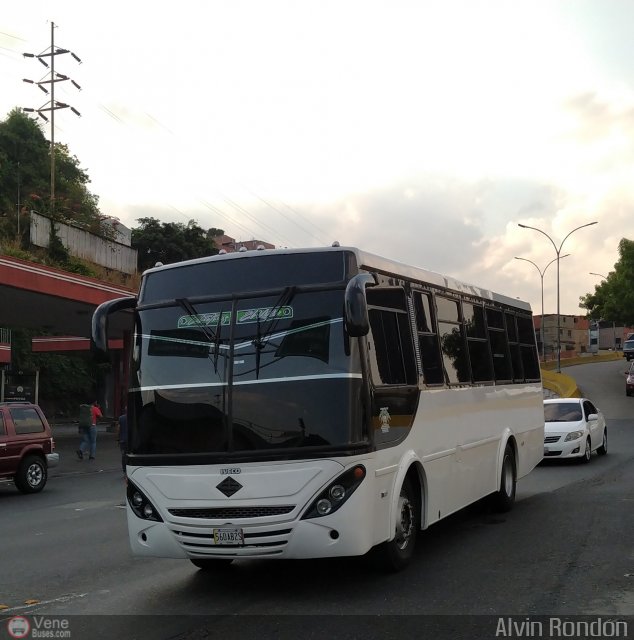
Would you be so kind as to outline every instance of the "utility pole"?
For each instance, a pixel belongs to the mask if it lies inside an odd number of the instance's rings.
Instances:
[[[42,64],[50,70],[50,74],[38,82],[28,79],[22,79],[27,83],[34,84],[45,93],[50,95],[50,100],[39,108],[24,108],[25,112],[37,113],[45,122],[49,121],[44,112],[50,111],[50,154],[51,159],[50,194],[50,209],[51,219],[55,214],[55,152],[54,127],[55,111],[59,109],[68,108],[78,116],[82,116],[75,108],[65,103],[55,100],[55,83],[69,81],[80,91],[81,87],[69,77],[55,71],[55,56],[69,53],[79,63],[83,62],[78,56],[69,50],[55,47],[54,38],[55,23],[51,22],[51,42],[50,47],[39,54],[23,53],[23,57],[35,58]],[[50,64],[44,59],[50,57]],[[50,92],[46,85],[50,85]]]

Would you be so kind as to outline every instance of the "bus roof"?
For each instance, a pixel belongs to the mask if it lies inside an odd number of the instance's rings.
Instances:
[[[409,265],[368,252],[362,250],[356,247],[334,246],[330,247],[320,247],[268,249],[241,251],[214,255],[176,263],[156,266],[145,271],[143,276],[160,271],[173,269],[201,263],[258,257],[269,255],[340,252],[352,252],[357,258],[357,265],[362,269],[414,280],[485,299],[528,311],[532,310],[530,304],[522,300],[494,292],[484,288],[458,280],[452,277],[422,268]]]

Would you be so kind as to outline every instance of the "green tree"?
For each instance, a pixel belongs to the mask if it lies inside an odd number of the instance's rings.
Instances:
[[[627,326],[634,326],[634,241],[623,238],[619,244],[619,260],[614,266],[614,270],[610,272],[605,280],[595,286],[595,291],[580,297],[580,306],[586,309],[589,317],[595,320],[603,319]]]
[[[15,237],[17,233],[17,207],[18,199],[25,210],[40,207],[40,201],[49,190],[50,182],[49,144],[37,122],[27,116],[18,109],[13,109],[5,121],[0,122],[0,234],[5,237]],[[24,228],[29,227],[25,223]]]
[[[222,230],[211,228],[207,230],[202,229],[194,220],[190,220],[186,225],[182,223],[163,223],[152,217],[136,219],[140,226],[132,230],[132,247],[138,250],[138,270],[141,272],[148,268],[152,267],[158,262],[165,264],[206,256],[215,255],[218,251],[213,242],[213,238],[223,234]]]
[[[88,190],[89,176],[80,166],[79,160],[70,153],[67,145],[55,143],[55,201],[54,212],[50,211],[50,145],[38,123],[17,108],[12,110],[4,121],[0,121],[0,234],[4,237],[15,237],[17,230],[17,205],[19,196],[22,216],[27,216],[21,228],[28,235],[28,211],[34,209],[46,215],[52,214],[54,219],[80,225],[98,234],[103,234],[100,222],[101,218],[98,206],[98,198]]]

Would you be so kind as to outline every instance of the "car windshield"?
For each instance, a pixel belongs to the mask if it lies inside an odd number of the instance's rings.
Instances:
[[[582,413],[580,404],[576,402],[571,402],[567,403],[549,403],[544,405],[545,419],[546,422],[575,422],[582,419]]]
[[[634,350],[634,340],[626,340],[624,344],[624,349],[629,350]]]

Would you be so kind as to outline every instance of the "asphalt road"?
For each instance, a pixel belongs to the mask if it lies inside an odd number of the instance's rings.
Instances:
[[[187,561],[132,558],[128,548],[124,502],[124,486],[113,436],[101,438],[95,468],[77,462],[52,476],[43,494],[22,497],[11,485],[0,486],[0,606],[0,639],[7,618],[22,614],[33,620],[39,614],[70,617],[73,638],[216,638],[307,637],[311,638],[402,637],[413,629],[429,631],[428,637],[496,637],[495,616],[634,615],[634,558],[631,533],[634,527],[634,399],[624,396],[624,361],[579,365],[565,371],[577,379],[579,387],[605,412],[609,431],[609,454],[586,465],[547,461],[519,483],[516,507],[506,515],[490,514],[483,505],[475,505],[431,527],[420,536],[414,563],[402,573],[385,575],[364,558],[302,561],[237,561],[227,570],[211,576],[197,570]],[[73,439],[61,444],[72,453]],[[634,618],[627,633],[633,638]]]

